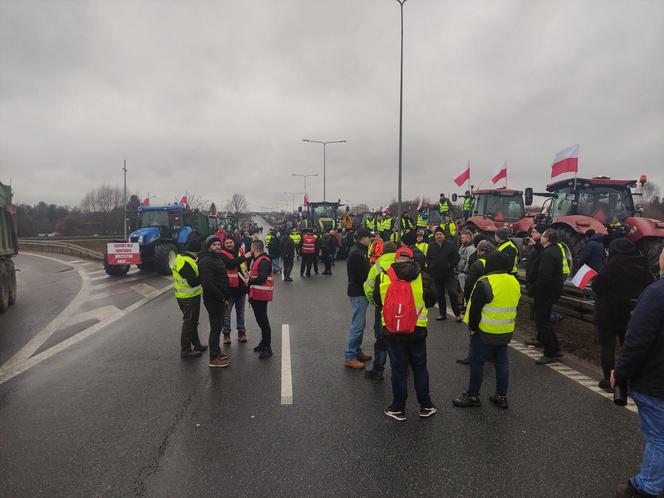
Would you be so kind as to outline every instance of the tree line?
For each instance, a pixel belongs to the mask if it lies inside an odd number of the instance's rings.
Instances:
[[[104,184],[86,193],[78,206],[73,207],[51,204],[41,201],[33,205],[23,203],[16,206],[18,237],[28,237],[53,234],[64,236],[88,236],[97,235],[101,236],[118,235],[123,233],[124,198],[123,191],[120,187]],[[128,226],[129,230],[137,228],[138,224],[137,210],[143,201],[140,196],[134,193],[128,193],[127,210]],[[188,204],[191,209],[209,212],[215,214],[217,210],[215,203],[193,194],[188,194]],[[226,210],[241,214],[249,208],[244,194],[235,193],[225,204]]]

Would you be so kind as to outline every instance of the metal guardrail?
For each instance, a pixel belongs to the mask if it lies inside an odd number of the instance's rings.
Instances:
[[[19,249],[28,251],[47,252],[62,254],[99,261],[103,261],[104,257],[102,253],[73,244],[54,240],[23,240],[19,240]]]

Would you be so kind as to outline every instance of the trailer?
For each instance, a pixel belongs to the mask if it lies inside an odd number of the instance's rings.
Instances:
[[[16,212],[12,202],[12,198],[11,187],[0,183],[0,313],[4,313],[8,307],[16,302],[17,294],[17,286],[15,265],[12,258],[18,253],[18,246],[16,222]]]

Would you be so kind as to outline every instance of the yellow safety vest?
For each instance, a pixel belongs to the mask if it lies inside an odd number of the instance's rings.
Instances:
[[[561,251],[562,255],[562,268],[563,276],[567,276],[570,275],[570,268],[567,256],[569,249],[564,243],[559,242],[557,245]]]
[[[492,273],[479,278],[474,287],[473,292],[478,284],[481,280],[488,280],[492,290],[493,296],[493,300],[485,305],[482,309],[479,327],[481,331],[490,334],[505,334],[514,332],[516,323],[517,309],[521,294],[520,284],[514,276],[506,273]],[[464,318],[464,322],[468,324],[469,318],[469,313],[472,303],[472,293],[471,298],[468,304]]]
[[[395,260],[396,254],[394,253],[386,253],[381,255],[371,267],[369,271],[368,276],[363,285],[364,292],[371,305],[374,304],[373,297],[375,280],[379,273],[387,271],[391,267]]]
[[[417,278],[410,282],[416,310],[420,310],[416,324],[416,326],[423,327],[428,327],[428,311],[424,303],[423,290],[423,286],[421,274],[419,274]],[[380,272],[380,287],[381,302],[384,303],[388,287],[391,285],[391,281],[389,277],[385,272]],[[381,312],[381,321],[383,326],[385,326],[385,322]]]
[[[450,208],[448,199],[443,200],[445,201],[439,201],[439,213],[442,214],[448,213]]]
[[[298,233],[291,233],[289,236],[293,242],[296,246],[300,244],[301,240],[301,235]]]
[[[371,230],[375,230],[376,228],[376,220],[367,218],[364,223],[365,223],[366,228],[370,229]]]
[[[419,242],[421,243],[416,243],[415,245],[426,257],[428,250],[429,244],[426,242]]]
[[[463,211],[472,211],[473,200],[472,197],[465,197],[463,201],[463,208],[462,206]]]
[[[506,247],[510,247],[514,248],[515,252],[515,256],[513,268],[511,272],[512,274],[516,274],[518,271],[518,267],[519,251],[515,244],[510,240],[509,240],[505,242],[504,242],[497,247],[497,252],[502,252]]]
[[[445,222],[441,222],[439,226],[444,231],[449,227],[449,235],[453,237],[456,236],[457,231],[456,224],[452,221],[449,222],[451,223],[447,224]]]
[[[422,215],[418,213],[417,224],[416,222],[417,227],[424,228],[426,228],[428,225],[428,218],[426,218],[422,217]]]
[[[197,276],[199,276],[199,271],[198,266],[194,258],[189,255],[183,254],[178,254],[175,259],[172,268],[172,273],[174,281],[175,298],[193,298],[202,294],[202,289],[201,285],[191,287],[186,279],[181,276],[179,272],[183,267],[186,261],[190,264]]]
[[[272,236],[269,232],[265,237],[265,246],[269,245],[270,242],[272,238]]]

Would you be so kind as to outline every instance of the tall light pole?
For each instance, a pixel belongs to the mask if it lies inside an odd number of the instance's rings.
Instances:
[[[397,241],[401,243],[401,233],[402,229],[401,224],[402,200],[402,138],[403,104],[403,6],[407,0],[395,0],[400,4],[401,23],[400,70],[400,92],[399,127],[399,149],[398,172],[398,193],[397,216],[398,229],[397,232]]]
[[[282,192],[285,194],[292,195],[292,204],[293,212],[295,212],[295,196],[297,195],[301,195],[304,193],[298,192]]]
[[[294,174],[294,173],[290,176],[303,177],[304,181],[304,194],[307,195],[307,177],[315,177],[319,175],[317,174]]]
[[[123,239],[127,242],[127,204],[126,181],[127,171],[126,164],[126,160],[124,160],[123,169],[124,178],[123,201]]]
[[[321,144],[323,145],[323,177],[324,183],[323,188],[324,186],[323,200],[326,200],[326,144],[342,143],[346,143],[346,140],[326,141],[321,141],[306,139],[301,140],[305,142]]]

